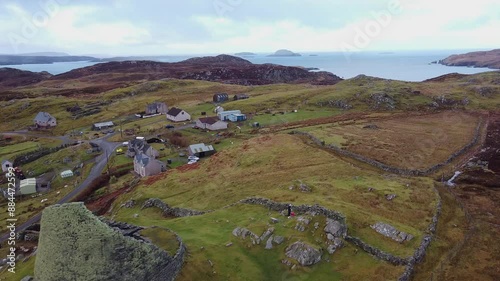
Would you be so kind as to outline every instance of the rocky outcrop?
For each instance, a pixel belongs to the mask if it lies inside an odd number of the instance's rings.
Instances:
[[[142,209],[150,208],[154,207],[158,208],[162,211],[164,216],[169,217],[181,217],[194,216],[201,215],[207,213],[206,211],[199,211],[181,208],[175,207],[173,208],[171,207],[160,199],[156,198],[150,198],[143,204]]]
[[[93,215],[81,202],[47,207],[42,213],[40,238],[35,265],[35,280],[53,281],[68,280],[132,280],[174,280],[182,266],[186,249],[179,237],[177,237],[180,246],[175,255],[171,256],[165,251],[152,244],[145,242],[146,239],[136,239],[134,227],[126,224],[115,223],[113,228]],[[126,236],[123,232],[133,231],[132,235]],[[115,229],[125,227],[123,231]]]
[[[324,229],[324,230],[327,234],[328,235],[329,234],[334,237],[345,237],[347,234],[347,227],[339,221],[330,218],[326,218],[326,225]],[[332,240],[334,239],[330,239],[328,240]]]
[[[389,238],[390,238],[395,241],[401,243],[403,242],[412,240],[414,238],[413,235],[397,230],[396,228],[391,225],[382,222],[378,222],[373,225],[370,227],[380,234]]]
[[[298,241],[287,247],[285,251],[285,255],[289,258],[296,260],[301,266],[310,266],[315,264],[321,261],[321,252],[310,245],[306,243]]]
[[[494,49],[496,50],[486,51],[472,52],[464,54],[452,55],[444,59],[439,61],[439,63],[448,66],[457,66],[478,67],[482,67],[496,69],[500,69],[500,49]]]

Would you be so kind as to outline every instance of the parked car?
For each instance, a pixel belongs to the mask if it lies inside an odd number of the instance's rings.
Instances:
[[[191,160],[186,164],[190,165],[198,162],[196,161],[198,160]]]
[[[195,156],[188,156],[188,160],[192,161],[191,160],[197,161],[201,159],[200,158]]]
[[[169,129],[173,129],[176,127],[172,125],[166,125],[165,128]]]

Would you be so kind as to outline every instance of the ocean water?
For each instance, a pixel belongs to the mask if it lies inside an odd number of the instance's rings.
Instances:
[[[299,57],[268,57],[267,54],[257,54],[253,56],[242,57],[256,64],[270,63],[291,66],[297,66],[318,68],[325,71],[331,72],[345,79],[351,78],[361,74],[382,78],[407,81],[421,81],[450,73],[472,74],[494,70],[486,68],[452,67],[436,64],[431,64],[431,62],[443,59],[450,55],[468,52],[472,50],[459,50],[453,51],[448,50],[444,51],[407,51],[385,52],[370,52],[348,53],[337,52],[325,53],[304,53]],[[68,62],[64,63],[23,65],[13,65],[9,67],[38,72],[42,71],[46,71],[52,74],[60,74],[71,70],[96,64],[96,62]],[[153,60],[164,62],[178,62],[189,58],[203,55],[182,55],[178,56],[165,56],[154,58]]]

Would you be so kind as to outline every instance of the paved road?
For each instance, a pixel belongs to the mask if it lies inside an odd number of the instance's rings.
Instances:
[[[100,156],[96,157],[96,163],[91,170],[89,175],[82,183],[69,193],[58,201],[56,204],[61,204],[69,202],[73,198],[86,188],[94,179],[101,175],[107,164],[109,157],[120,144],[119,143],[109,142],[106,139],[112,135],[109,135],[105,137],[100,139],[96,139],[92,141],[100,146],[103,152]],[[41,212],[24,223],[16,226],[16,232],[20,232],[26,229],[33,224],[39,222],[41,217]],[[2,243],[8,239],[10,233],[6,233],[0,236],[0,243]]]

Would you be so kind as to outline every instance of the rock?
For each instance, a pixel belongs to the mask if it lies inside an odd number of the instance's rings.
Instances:
[[[326,220],[326,225],[324,229],[325,232],[330,234],[336,237],[345,237],[347,231],[345,227],[338,221],[328,218]]]
[[[336,237],[331,234],[329,232],[327,235],[327,239],[331,241],[333,241],[335,238]]]
[[[397,195],[393,194],[386,194],[385,196],[386,200],[391,201],[397,197]]]
[[[317,222],[314,224],[314,228],[317,230],[319,227],[319,222]]]
[[[333,241],[333,244],[329,245],[327,249],[327,251],[330,255],[334,253],[335,251],[343,246],[343,241],[341,239],[337,238],[336,237]]]
[[[372,187],[369,187],[368,191],[371,192],[375,191],[376,189]]]
[[[128,208],[133,208],[136,204],[135,200],[130,200],[128,201],[127,201],[123,204],[122,205],[123,207]]]
[[[305,192],[310,192],[313,190],[310,187],[302,183],[300,183],[299,186],[300,191]]]
[[[273,234],[275,229],[274,228],[270,228],[268,229],[261,235],[259,239],[261,240],[259,241],[264,241],[270,236]]]
[[[370,227],[375,230],[375,231],[400,243],[407,241],[409,241],[414,238],[413,235],[402,232],[398,230],[394,227],[391,225],[385,223],[379,222],[378,222]]]
[[[279,245],[283,243],[285,239],[283,236],[274,236],[273,242],[278,245]]]
[[[306,228],[306,227],[305,225],[301,223],[297,223],[295,227],[295,229],[301,232],[304,232]]]
[[[267,241],[266,244],[265,249],[272,249],[273,247],[272,243],[273,241],[273,236],[270,236]]]
[[[137,218],[139,215],[137,213],[132,216],[135,218]]]
[[[214,266],[213,262],[210,260],[208,260],[208,262],[212,268]]]
[[[238,227],[236,228],[232,231],[232,234],[237,237],[239,237],[241,234],[241,229],[242,228]]]
[[[306,217],[300,216],[297,219],[297,221],[306,225],[309,225],[310,221],[310,219]]]
[[[224,246],[229,247],[233,245],[233,243],[231,242],[229,243],[228,243]]]
[[[289,267],[291,267],[293,265],[292,262],[286,259],[284,259],[280,261],[282,262],[280,263],[287,265]]]
[[[23,277],[20,281],[32,281],[35,279],[31,276],[27,276]]]
[[[321,261],[321,252],[310,245],[303,242],[298,241],[286,248],[285,256],[286,256],[295,260],[302,266],[310,266],[315,264]]]
[[[380,128],[376,125],[374,124],[370,124],[365,126],[364,125],[363,129],[378,129]]]
[[[270,220],[270,222],[274,224],[279,223],[279,219],[271,217]]]

